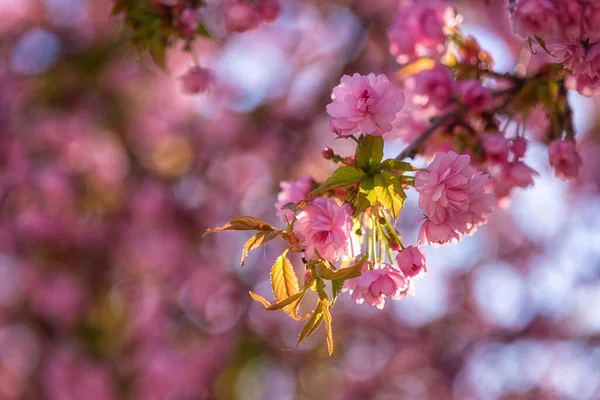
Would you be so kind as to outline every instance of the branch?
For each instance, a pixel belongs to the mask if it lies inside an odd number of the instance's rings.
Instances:
[[[395,159],[400,161],[407,157],[413,158],[416,156],[418,149],[437,129],[451,120],[459,117],[466,111],[461,108],[460,109],[451,111],[436,118],[432,119],[432,124],[429,128],[422,132],[418,138],[407,146]]]

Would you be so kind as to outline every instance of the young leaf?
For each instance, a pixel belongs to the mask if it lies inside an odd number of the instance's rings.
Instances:
[[[282,300],[276,302],[264,308],[271,311],[282,309],[286,310],[286,308],[293,309],[297,307],[307,291],[301,291],[293,295]],[[295,307],[287,307],[291,305]]]
[[[367,256],[366,255],[351,267],[341,268],[334,272],[327,274],[322,275],[322,278],[328,280],[339,280],[343,282],[344,280],[351,279],[355,278],[361,275],[363,265],[366,260]]]
[[[545,41],[540,37],[536,35],[535,38],[538,43],[546,53],[553,57],[557,57],[551,53],[547,48]]]
[[[406,195],[397,176],[388,172],[383,172],[376,175],[374,181],[375,186],[374,190],[377,196],[379,203],[390,211],[395,218],[398,218],[404,202]]]
[[[326,182],[321,185],[311,192],[311,196],[315,195],[328,190],[348,186],[360,181],[364,177],[364,173],[356,168],[349,166],[342,166],[333,172]]]
[[[271,240],[272,240],[278,236],[284,231],[281,230],[277,230],[275,231],[260,231],[246,241],[243,247],[242,252],[241,261],[240,265],[243,266],[246,259],[250,251],[251,251],[262,246]]]
[[[373,136],[367,135],[359,145],[356,151],[356,160],[358,165],[363,171],[368,172],[374,171],[379,165],[383,157],[384,142],[382,136]]]
[[[344,285],[344,280],[340,279],[334,279],[331,281],[332,287],[332,305],[333,305],[341,292],[342,289]]]
[[[150,42],[149,47],[149,52],[153,60],[158,67],[164,71],[166,71],[166,45],[161,38],[157,36]]]
[[[323,304],[320,300],[317,307],[299,335],[297,343],[296,348],[307,338],[313,333],[314,333],[319,326],[323,320]]]
[[[250,230],[267,231],[265,232],[275,231],[276,229],[268,223],[258,218],[249,216],[241,216],[231,219],[229,222],[222,226],[217,228],[207,229],[203,236],[209,233],[217,232],[225,230],[234,230],[241,231]]]
[[[261,296],[251,291],[249,291],[249,295],[256,301],[262,304],[265,308],[266,309],[271,306],[271,304],[268,300]]]
[[[355,217],[366,210],[370,207],[372,206],[372,205],[367,196],[362,192],[358,192],[356,200],[354,206],[355,210],[354,211],[354,215]]]
[[[274,295],[279,300],[283,300],[299,292],[299,283],[291,262],[286,257],[287,249],[282,255],[278,257],[272,267],[271,274],[271,279]]]
[[[380,165],[380,169],[383,170],[388,170],[409,171],[415,171],[416,169],[409,163],[392,159],[385,159]]]
[[[327,299],[320,299],[323,304],[322,311],[323,309],[323,319],[325,323],[326,333],[326,337],[328,350],[328,354],[331,356],[333,352],[334,348],[333,336],[332,329],[332,317],[330,312],[329,303]]]

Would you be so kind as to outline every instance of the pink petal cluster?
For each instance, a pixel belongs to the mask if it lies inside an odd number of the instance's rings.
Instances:
[[[394,21],[387,32],[390,43],[390,53],[396,57],[399,63],[404,64],[418,57],[427,56],[438,60],[445,51],[446,35],[446,28],[455,24],[455,15],[452,6],[445,1],[435,0],[421,0],[402,5],[398,10]]]
[[[473,79],[465,81],[461,81],[458,86],[458,91],[461,97],[462,103],[472,110],[480,112],[487,111],[491,109],[493,105],[493,98],[492,91],[488,88],[484,87],[479,80]]]
[[[214,85],[215,81],[214,76],[211,70],[197,66],[189,68],[184,74],[180,76],[181,87],[183,92],[187,94],[196,94],[207,91]]]
[[[361,276],[352,280],[352,284],[345,288],[351,295],[356,304],[363,304],[366,300],[366,303],[379,309],[383,309],[387,298],[395,300],[403,299],[409,287],[409,280],[405,278],[402,272],[388,264],[382,263],[376,263],[371,270],[364,271]]]
[[[353,219],[347,208],[339,205],[333,198],[321,198],[315,199],[303,207],[301,212],[296,215],[293,231],[301,246],[304,247],[305,255],[308,259],[317,259],[321,257],[326,260],[336,262],[346,257],[355,257],[360,251],[360,244],[356,235],[353,231]]]
[[[419,244],[442,244],[458,239],[463,235],[472,233],[478,225],[486,222],[488,216],[492,211],[493,197],[487,190],[489,179],[486,174],[480,173],[475,174],[475,170],[469,165],[470,159],[469,155],[460,155],[452,151],[445,153],[438,153],[426,170],[418,172],[415,177],[415,187],[419,194],[419,207],[423,209],[426,217],[419,233]]]
[[[396,264],[398,268],[406,277],[411,278],[419,277],[420,276],[427,272],[426,264],[424,255],[418,247],[412,246],[408,246],[399,252],[396,258]]]
[[[498,178],[497,178],[494,190],[497,198],[499,199],[508,196],[512,189],[516,187],[524,188],[534,185],[533,177],[540,175],[534,170],[521,161],[513,161],[504,165]]]
[[[582,160],[576,150],[576,145],[574,141],[570,140],[554,140],[548,147],[550,165],[554,168],[554,175],[563,180],[575,179],[579,174],[579,170],[582,164]]]
[[[308,175],[306,175],[295,181],[284,181],[280,182],[281,191],[279,192],[275,206],[278,215],[284,223],[292,222],[294,218],[295,212],[292,210],[286,209],[282,209],[282,207],[289,203],[297,203],[307,198],[313,187],[314,181],[312,177]]]
[[[384,75],[376,75],[372,73],[366,76],[357,73],[352,76],[344,75],[341,79],[341,83],[332,90],[332,102],[326,106],[327,113],[332,117],[330,124],[332,131],[341,136],[349,136],[359,132],[370,135],[379,136],[389,132],[392,128],[392,123],[404,104],[404,97]]]
[[[224,14],[224,20],[225,28],[230,32],[236,32],[240,33],[257,28],[260,24],[274,21],[280,15],[280,6],[277,0],[256,0],[253,5],[243,1],[227,3]]]
[[[454,79],[450,70],[447,66],[440,64],[436,64],[432,69],[426,70],[418,73],[415,77],[415,84],[413,101],[417,104],[427,107],[433,107],[441,111],[447,108],[453,101],[456,89]]]
[[[186,8],[181,14],[177,22],[181,28],[182,33],[186,36],[191,36],[195,33],[198,28],[200,24],[200,15],[197,9],[193,8]]]
[[[557,62],[561,62],[574,74],[568,81],[569,87],[578,91],[585,96],[591,96],[600,86],[600,45],[596,44],[600,36],[600,4],[596,1],[574,0],[518,0],[512,5],[513,9],[512,16],[514,32],[523,38],[541,38]]]
[[[508,159],[510,147],[509,141],[505,137],[502,133],[488,133],[483,135],[482,142],[486,157],[489,161],[495,164],[501,164],[505,163]]]

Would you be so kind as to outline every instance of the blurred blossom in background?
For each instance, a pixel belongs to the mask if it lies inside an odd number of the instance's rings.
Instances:
[[[532,188],[522,190],[474,236],[440,249],[427,249],[428,275],[416,283],[416,294],[381,311],[354,304],[346,294],[335,311],[336,353],[328,358],[321,333],[290,353],[301,326],[282,314],[267,312],[247,296],[248,290],[269,295],[268,269],[282,248],[275,242],[250,255],[243,269],[237,265],[246,234],[234,232],[200,238],[203,231],[241,214],[252,214],[279,225],[274,206],[280,182],[310,174],[321,180],[334,168],[319,153],[327,145],[346,156],[353,150],[331,133],[324,105],[342,73],[389,73],[391,68],[385,31],[399,3],[363,0],[306,2],[282,0],[280,18],[247,33],[230,35],[220,46],[198,39],[194,45],[200,64],[212,68],[221,87],[193,97],[182,92],[178,78],[192,62],[177,48],[168,54],[169,74],[132,55],[119,20],[110,18],[110,2],[74,0],[0,0],[0,314],[0,399],[96,400],[281,399],[555,399],[600,400],[600,137],[598,100],[571,93],[584,167],[575,183],[554,179],[544,148],[531,144],[526,162],[541,174]],[[509,28],[503,1],[455,2],[464,19],[465,31],[476,35],[497,61],[498,71],[512,70],[522,45]],[[416,241],[418,212],[415,196],[409,197],[400,227],[409,241]],[[405,145],[400,140],[385,150],[392,157]],[[531,118],[528,135],[540,129]],[[291,258],[301,272],[300,258]]]

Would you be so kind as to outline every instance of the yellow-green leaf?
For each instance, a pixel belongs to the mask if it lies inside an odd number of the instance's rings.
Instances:
[[[345,268],[341,268],[334,272],[327,274],[322,275],[322,278],[328,280],[341,280],[343,281],[349,279],[355,278],[361,275],[362,268],[367,257],[366,254],[363,258],[353,265]]]
[[[391,212],[395,219],[398,217],[403,206],[406,195],[397,176],[388,172],[383,172],[376,175],[374,179],[374,190],[377,197],[377,201]]]
[[[381,136],[373,136],[367,135],[357,147],[356,154],[356,160],[358,165],[363,171],[368,172],[374,171],[379,165],[383,157],[384,141]]]
[[[334,347],[332,327],[332,317],[330,312],[329,303],[327,299],[320,299],[323,304],[322,308],[323,312],[323,320],[325,323],[326,333],[326,337],[328,350],[328,354],[331,356],[333,353]]]
[[[279,300],[283,300],[299,292],[299,286],[298,279],[291,263],[286,257],[287,249],[282,255],[277,258],[271,269],[271,279],[274,295]]]
[[[363,172],[353,167],[349,166],[342,166],[334,171],[330,177],[321,185],[311,192],[311,195],[315,195],[331,189],[339,188],[349,186],[355,183],[360,181],[364,176]]]
[[[249,291],[249,295],[256,301],[262,304],[265,308],[266,309],[271,306],[271,304],[268,300],[261,296],[251,291]]]
[[[302,320],[306,320],[309,316],[308,314],[303,317],[298,316],[298,308],[306,292],[305,290],[300,292],[283,300],[271,303],[263,297],[255,293],[250,291],[249,293],[251,297],[262,305],[266,310],[271,311],[279,310],[280,309],[290,315],[290,317],[298,321]]]
[[[232,219],[224,225],[216,228],[207,229],[203,236],[209,233],[222,231],[225,230],[233,230],[242,231],[251,230],[266,231],[268,232],[277,230],[267,222],[255,217],[247,216],[241,216]]]
[[[416,169],[409,163],[392,159],[387,159],[382,162],[381,161],[380,168],[382,170],[388,170],[409,171],[415,171]]]
[[[271,240],[272,240],[281,234],[282,232],[280,229],[275,231],[260,231],[247,240],[243,247],[242,251],[241,264],[243,266],[246,259],[250,251],[251,251],[262,246]]]
[[[306,324],[300,334],[297,342],[296,347],[297,347],[307,338],[314,333],[319,326],[323,320],[323,306],[322,302],[319,302],[316,308],[311,317]]]

